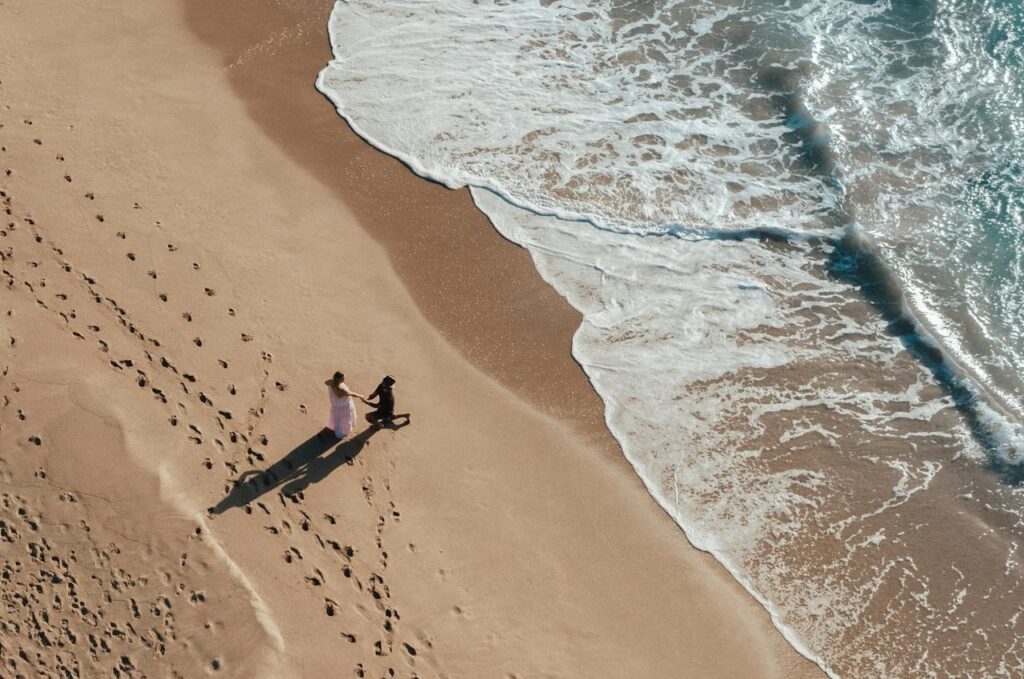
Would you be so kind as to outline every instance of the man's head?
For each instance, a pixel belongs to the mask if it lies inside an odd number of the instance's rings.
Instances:
[[[391,388],[396,382],[395,378],[390,375],[386,375],[381,381],[381,385],[387,388]]]

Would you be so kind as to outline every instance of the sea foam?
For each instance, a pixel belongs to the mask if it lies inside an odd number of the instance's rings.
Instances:
[[[1012,6],[984,3],[924,4],[665,2],[444,3],[354,0],[336,5],[329,28],[335,56],[316,83],[360,135],[420,173],[454,188],[466,186],[498,230],[530,251],[540,272],[584,317],[572,350],[605,403],[607,423],[646,486],[696,546],[711,551],[768,610],[789,641],[831,673],[844,676],[1015,676],[1021,673],[1019,607],[1021,527],[1019,385],[1024,364],[1020,238],[1015,238],[1021,202],[1012,182],[1020,156],[1021,42]]]

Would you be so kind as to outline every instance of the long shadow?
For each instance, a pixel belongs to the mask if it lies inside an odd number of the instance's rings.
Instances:
[[[325,439],[316,433],[265,470],[247,470],[235,480],[231,491],[216,505],[209,510],[210,515],[219,515],[234,507],[242,507],[283,486],[283,493],[292,495],[323,479],[339,466],[355,458],[377,430],[369,428],[359,434],[340,443],[331,435]],[[336,444],[336,448],[326,458],[320,456]]]
[[[951,400],[954,407],[960,414],[972,435],[985,451],[988,459],[988,467],[1008,485],[1017,486],[1024,484],[1024,467],[1009,462],[1001,451],[1006,445],[999,432],[982,410],[982,396],[920,324],[906,306],[902,287],[895,275],[887,266],[874,245],[851,230],[836,246],[828,258],[827,269],[830,276],[854,286],[880,315],[886,323],[888,333],[899,340],[907,352],[929,371],[936,383]]]
[[[800,147],[806,169],[817,175],[840,196],[840,201],[824,219],[844,231],[837,240],[821,239],[834,246],[825,261],[827,276],[854,286],[886,323],[888,333],[899,340],[907,352],[929,371],[936,383],[950,399],[974,438],[985,449],[989,467],[1003,482],[1013,486],[1024,485],[1024,467],[1007,461],[1004,449],[1007,445],[998,428],[982,409],[984,397],[917,319],[907,305],[902,284],[877,247],[860,231],[851,227],[855,220],[843,194],[841,173],[827,127],[814,119],[804,106],[801,95],[801,76],[796,70],[768,67],[759,74],[759,83],[768,91],[790,130],[783,138]],[[912,26],[928,35],[933,17],[926,3],[912,1],[905,4],[892,20],[894,29],[899,28],[903,14],[913,19]],[[895,40],[907,40],[911,26],[905,26],[888,37]],[[742,232],[743,237],[758,235],[758,231]]]

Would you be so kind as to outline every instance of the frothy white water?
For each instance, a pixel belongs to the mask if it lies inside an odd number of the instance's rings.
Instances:
[[[651,492],[698,546],[713,552],[769,610],[790,642],[829,671],[846,676],[1016,676],[1024,670],[1019,619],[1021,504],[1011,446],[1016,424],[983,405],[906,317],[899,282],[930,329],[964,354],[980,384],[1012,393],[1014,382],[992,378],[991,359],[966,340],[961,316],[934,302],[941,288],[970,278],[971,266],[950,266],[944,279],[933,276],[945,246],[914,249],[903,235],[921,220],[970,212],[950,192],[985,161],[982,142],[999,142],[998,129],[951,136],[941,121],[965,117],[960,85],[932,88],[921,72],[949,62],[964,43],[958,39],[930,45],[935,15],[890,16],[880,7],[834,1],[816,4],[672,2],[448,3],[354,1],[337,4],[330,26],[335,57],[317,83],[359,133],[418,172],[453,187],[470,185],[477,203],[505,236],[529,249],[541,273],[585,317],[572,350],[605,402],[608,425]],[[856,45],[865,26],[895,70],[885,88],[869,75],[880,62]],[[983,79],[1001,71],[960,64],[960,74]],[[928,106],[935,111],[916,120],[912,113]]]
[[[972,379],[1018,418],[1024,416],[1024,307],[1017,301],[1024,286],[1024,243],[1018,238],[1024,193],[1010,189],[1024,164],[1024,40],[1011,4],[972,0],[887,4],[833,0],[791,3],[684,0],[530,2],[430,3],[409,0],[391,3],[347,2],[337,57],[318,82],[360,130],[422,174],[449,185],[485,187],[534,212],[591,221],[603,228],[650,233],[732,233],[762,230],[802,236],[828,234],[854,224],[875,243],[913,312]],[[1024,442],[1022,429],[1004,420],[998,426]],[[1014,460],[1021,451],[1008,443],[1000,452]]]
[[[504,236],[529,248],[541,274],[585,316],[572,350],[605,402],[608,425],[656,499],[683,528],[693,544],[712,553],[769,609],[778,627],[797,649],[837,676],[914,676],[917,670],[935,671],[935,676],[988,676],[987,652],[965,649],[928,660],[930,648],[957,648],[963,604],[984,606],[983,585],[953,586],[957,567],[977,584],[992,581],[987,569],[1004,564],[1003,556],[985,564],[968,564],[949,558],[949,534],[959,541],[992,527],[978,524],[977,508],[995,500],[1017,512],[1017,502],[1005,499],[999,484],[977,486],[975,477],[955,478],[956,494],[979,494],[961,506],[939,506],[929,490],[939,473],[962,466],[959,456],[984,457],[930,376],[886,331],[884,322],[856,320],[842,311],[868,311],[849,287],[826,279],[807,258],[814,245],[797,244],[800,256],[784,256],[756,241],[685,240],[667,236],[643,238],[599,231],[520,210],[487,190],[473,189],[474,198]],[[973,620],[978,630],[1000,633],[1014,611],[990,609],[991,621]],[[962,599],[949,615],[936,613],[932,600]],[[990,541],[1010,550],[1003,536],[989,535]],[[1018,588],[1016,569],[1008,591]]]
[[[614,8],[598,3],[479,3],[470,11],[461,3],[414,3],[345,3],[344,21],[331,23],[336,37],[346,43],[334,62],[320,75],[319,86],[342,106],[350,120],[405,159],[415,170],[453,187],[470,185],[488,188],[536,212],[596,220],[607,226],[647,230],[666,225],[728,229],[785,224],[818,228],[814,218],[835,202],[832,191],[802,166],[798,150],[785,148],[780,138],[788,129],[766,91],[752,89],[746,68],[731,69],[711,47],[721,41],[711,27],[730,18],[727,7],[699,19],[691,7],[667,24],[635,15],[630,7]],[[391,111],[385,120],[378,115],[385,105]]]

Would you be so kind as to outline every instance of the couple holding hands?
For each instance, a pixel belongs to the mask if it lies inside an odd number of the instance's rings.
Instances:
[[[331,379],[324,382],[329,388],[330,410],[327,427],[333,431],[337,439],[342,439],[350,433],[355,426],[356,414],[354,399],[356,398],[375,409],[366,415],[367,420],[374,429],[383,426],[393,426],[396,419],[405,418],[403,426],[411,421],[410,413],[395,414],[393,388],[396,379],[389,375],[385,376],[372,394],[367,397],[350,390],[344,381],[345,377],[342,372],[335,372]],[[376,399],[375,403],[370,401]]]

